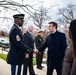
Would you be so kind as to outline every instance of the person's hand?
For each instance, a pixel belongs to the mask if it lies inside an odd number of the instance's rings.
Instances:
[[[26,53],[25,58],[29,58],[29,54],[27,54]]]
[[[38,50],[36,49],[34,49],[34,53],[37,54],[38,52]]]

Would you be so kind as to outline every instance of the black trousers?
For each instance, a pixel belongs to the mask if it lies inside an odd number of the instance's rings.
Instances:
[[[36,61],[37,67],[40,67],[42,63],[43,56],[44,52],[41,52],[37,54],[36,57]]]
[[[54,69],[48,68],[47,69],[47,75],[53,75],[53,71]],[[57,75],[61,75],[62,69],[55,69],[56,70],[57,74]]]
[[[33,67],[33,61],[32,63],[33,59],[32,61],[33,55],[32,54],[28,57],[30,58],[26,58],[25,61],[23,68],[23,75],[27,75],[27,69],[29,69],[29,74],[31,75],[35,75],[35,73]]]

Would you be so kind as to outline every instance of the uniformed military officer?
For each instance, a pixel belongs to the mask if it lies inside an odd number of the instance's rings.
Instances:
[[[43,45],[44,44],[43,33],[44,33],[42,29],[40,29],[38,30],[38,34],[35,38],[35,42],[36,46],[37,49]],[[40,64],[42,64],[42,62],[44,51],[37,53],[36,58],[37,67],[38,69],[42,69],[44,67]]]
[[[25,61],[25,54],[24,53],[28,52],[29,53],[33,50],[31,49],[25,45],[24,46],[23,40],[22,33],[21,35],[21,30],[18,28],[21,27],[23,25],[24,19],[24,14],[17,14],[13,16],[14,18],[14,24],[11,29],[9,34],[10,48],[10,49],[7,56],[7,63],[10,64],[11,64],[11,75],[15,75],[20,75],[21,71],[21,66]],[[16,73],[16,67],[18,64],[18,69],[17,74]]]

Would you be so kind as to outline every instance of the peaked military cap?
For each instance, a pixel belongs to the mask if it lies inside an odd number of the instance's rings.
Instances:
[[[23,14],[16,14],[12,16],[15,18],[24,18],[25,15]]]
[[[38,33],[43,32],[44,32],[41,28],[40,30],[39,28]]]

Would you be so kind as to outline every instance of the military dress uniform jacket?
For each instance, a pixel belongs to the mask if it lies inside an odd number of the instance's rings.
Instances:
[[[25,57],[24,52],[27,53],[25,52],[31,53],[29,52],[33,50],[31,49],[25,45],[24,46],[23,39],[23,38],[20,30],[18,26],[14,24],[12,28],[11,29],[10,33],[9,34],[10,48],[10,49],[7,56],[7,63],[10,64],[18,65],[24,63],[25,61]]]
[[[48,68],[57,69],[61,69],[62,67],[62,62],[64,55],[65,50],[67,46],[65,34],[57,31],[55,33],[48,35],[45,42],[43,46],[38,49],[39,51],[43,51],[46,47],[48,47],[47,58],[47,66]]]

